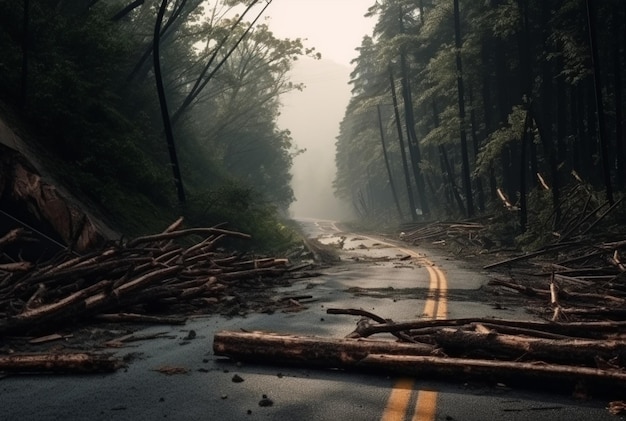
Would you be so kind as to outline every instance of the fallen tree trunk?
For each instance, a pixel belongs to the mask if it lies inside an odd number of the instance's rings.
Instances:
[[[105,354],[79,353],[69,353],[65,354],[24,354],[0,355],[0,371],[4,372],[21,373],[53,372],[56,373],[83,373],[106,372],[112,372],[122,367],[123,364],[121,360]]]
[[[510,329],[524,329],[551,334],[581,338],[600,338],[612,333],[619,332],[626,328],[626,322],[622,321],[578,322],[546,322],[488,318],[462,318],[458,319],[414,320],[375,324],[359,324],[351,336],[363,338],[382,333],[406,332],[407,336],[424,329],[450,327],[458,327],[478,323],[485,325],[502,332],[506,332]],[[336,309],[328,309],[326,314],[346,314],[346,310]],[[533,334],[537,336],[538,332]]]
[[[338,368],[352,366],[370,354],[419,355],[431,355],[437,351],[434,346],[425,344],[401,343],[383,340],[354,339],[350,338],[329,338],[310,336],[287,335],[259,332],[243,332],[221,331],[214,335],[213,349],[215,354],[219,356],[226,356],[236,360],[260,361],[275,364],[303,364],[317,366]]]
[[[570,382],[572,386],[582,381],[586,387],[600,387],[616,394],[622,393],[626,388],[626,372],[616,369],[597,369],[593,368],[531,362],[518,362],[457,358],[446,358],[430,356],[391,355],[381,354],[373,354],[366,357],[357,364],[360,367],[399,373],[403,375],[420,376],[426,375],[442,377],[452,377],[461,381],[466,378],[487,378],[497,381],[532,381],[536,385],[542,385],[536,381],[563,381]]]
[[[447,328],[443,328],[434,334],[435,341],[448,353],[462,354],[470,350],[488,351],[498,355],[505,355],[512,359],[522,358],[526,360],[535,360],[553,363],[563,363],[575,365],[595,365],[597,358],[607,361],[611,360],[620,365],[624,363],[626,355],[626,342],[613,340],[555,339],[537,338],[514,335],[499,334],[492,331],[484,333]]]
[[[114,314],[99,314],[95,316],[95,320],[106,322],[119,322],[123,323],[127,322],[134,323],[157,324],[165,324],[182,325],[186,324],[187,317],[168,316],[157,316],[129,313],[116,313]]]

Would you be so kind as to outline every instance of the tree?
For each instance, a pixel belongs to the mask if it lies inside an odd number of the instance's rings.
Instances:
[[[168,4],[168,0],[162,0],[156,20],[153,39],[153,53],[155,78],[164,128],[174,179],[179,201],[182,205],[185,201],[185,194],[180,171],[172,127],[166,99],[160,62],[160,41],[162,21]]]

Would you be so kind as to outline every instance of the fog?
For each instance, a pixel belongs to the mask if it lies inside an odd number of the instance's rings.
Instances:
[[[292,81],[297,82],[304,81],[307,87],[302,91],[294,91],[282,97],[283,107],[278,121],[279,127],[289,129],[298,148],[305,148],[307,151],[294,158],[292,186],[296,199],[289,210],[293,217],[312,217],[324,219],[349,219],[349,207],[334,197],[332,183],[335,176],[335,143],[339,130],[339,125],[350,97],[350,88],[348,84],[350,68],[327,59],[317,60],[307,59],[298,61],[292,74]]]
[[[332,183],[335,176],[335,142],[339,132],[339,125],[349,101],[351,87],[348,83],[352,69],[351,60],[358,56],[356,49],[365,35],[371,34],[374,20],[363,16],[372,2],[368,0],[283,0],[273,2],[267,10],[267,23],[276,35],[293,39],[301,38],[307,47],[313,47],[322,54],[322,60],[302,59],[298,61],[291,75],[292,81],[306,83],[306,90],[293,92],[282,97],[283,108],[278,123],[281,128],[290,130],[294,141],[298,148],[306,148],[306,152],[295,158],[292,170],[293,180],[292,185],[297,201],[289,208],[293,217],[313,217],[325,219],[346,219],[350,217],[349,206],[334,197]]]

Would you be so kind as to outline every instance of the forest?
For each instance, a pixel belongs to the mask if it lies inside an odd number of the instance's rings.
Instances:
[[[156,231],[182,215],[190,226],[210,226],[223,223],[252,235],[252,245],[278,249],[291,240],[292,231],[283,223],[294,197],[290,184],[292,159],[300,152],[289,132],[276,126],[281,94],[303,87],[287,77],[295,60],[305,56],[320,58],[314,48],[306,48],[301,39],[278,39],[260,18],[271,1],[204,0],[0,0],[0,109],[4,120],[24,138],[39,145],[53,171],[72,190],[106,212],[109,219],[125,235],[138,235]]]
[[[335,194],[350,202],[361,218],[381,224],[480,218],[489,215],[492,227],[498,230],[500,237],[523,244],[561,240],[586,215],[604,213],[619,229],[626,214],[622,202],[626,186],[626,148],[624,136],[624,86],[626,35],[626,2],[619,0],[387,0],[374,3],[367,12],[377,19],[373,35],[363,38],[351,75],[352,97],[344,116],[336,144],[337,175],[334,182]]]

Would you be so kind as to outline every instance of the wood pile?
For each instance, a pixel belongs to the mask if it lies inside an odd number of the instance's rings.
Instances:
[[[152,322],[170,323],[173,319],[163,314],[207,313],[222,303],[236,308],[238,291],[249,289],[251,285],[259,289],[282,281],[292,269],[285,258],[253,258],[217,249],[218,242],[226,237],[248,239],[249,235],[216,227],[182,229],[182,217],[161,233],[113,243],[88,254],[78,255],[66,251],[51,260],[43,262],[12,261],[5,257],[0,263],[0,338],[13,334],[44,333],[70,323],[95,318],[111,321]],[[16,242],[28,234],[22,229],[15,229],[0,238],[0,253],[5,246]]]

